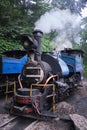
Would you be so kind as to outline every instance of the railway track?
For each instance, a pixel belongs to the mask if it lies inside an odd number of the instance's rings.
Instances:
[[[0,128],[1,128],[5,126],[14,120],[18,118],[18,116],[11,116],[8,114],[0,114]]]
[[[6,97],[2,96],[1,98],[0,96],[0,130],[17,130],[15,129],[20,130],[29,130],[27,129],[31,130],[31,126],[32,128],[37,122],[38,124],[38,120],[42,120],[41,118],[37,120],[38,119],[33,119],[24,117],[16,116],[8,115],[10,114],[6,111],[5,106],[6,108],[6,99],[5,101]],[[44,121],[45,119],[50,120],[50,119],[45,117],[46,118],[43,118]],[[9,102],[9,99],[8,100]]]
[[[26,130],[28,126],[29,129],[29,126],[32,126],[32,123],[37,122],[35,120],[27,118],[21,117],[23,118],[16,116],[11,116],[8,114],[0,114],[0,130],[17,130],[15,129],[20,130]]]
[[[9,115],[9,113],[7,113],[7,112],[4,108],[6,101],[5,102],[5,97],[3,96],[4,97],[0,97],[0,130],[17,130],[15,129],[20,130],[25,130],[28,126],[29,128],[29,125],[33,123],[34,122],[36,121],[33,119],[27,118],[16,116]]]

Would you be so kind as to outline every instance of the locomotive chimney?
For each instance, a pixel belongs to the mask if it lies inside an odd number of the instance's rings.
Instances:
[[[41,59],[41,40],[43,33],[41,30],[35,30],[33,33],[33,35],[38,44],[37,51],[36,49],[37,53],[36,56],[36,60],[40,61]]]

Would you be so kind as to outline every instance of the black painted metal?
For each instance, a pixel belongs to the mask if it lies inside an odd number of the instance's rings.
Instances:
[[[52,72],[53,74],[57,74],[61,75],[61,69],[59,64],[58,59],[55,58],[51,55],[44,53],[43,53],[41,57],[42,61],[44,61],[48,63],[51,67],[52,68]]]

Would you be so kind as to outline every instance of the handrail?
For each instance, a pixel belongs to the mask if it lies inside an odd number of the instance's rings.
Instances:
[[[53,84],[31,84],[30,87],[30,97],[32,97],[32,92],[33,86],[36,87],[45,87],[43,86],[48,87],[46,86],[54,87],[52,88],[53,92],[53,96],[52,101],[53,99],[52,108],[53,112],[55,112],[55,85]]]

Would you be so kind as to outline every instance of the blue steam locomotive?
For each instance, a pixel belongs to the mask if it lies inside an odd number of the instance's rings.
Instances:
[[[81,50],[77,50],[67,49],[60,51],[60,53],[47,52],[41,54],[41,38],[43,33],[39,30],[35,30],[33,33],[32,37],[30,36],[24,36],[22,40],[22,42],[23,46],[26,51],[26,56],[22,57],[22,59],[12,59],[12,63],[14,61],[13,67],[9,73],[9,74],[18,72],[19,74],[20,72],[20,78],[19,80],[20,88],[18,88],[12,99],[12,100],[9,105],[9,111],[13,114],[34,118],[38,118],[46,116],[54,117],[56,116],[52,113],[55,111],[55,104],[62,100],[74,90],[79,84],[79,83],[83,78],[83,70],[82,59],[83,51]],[[8,66],[8,63],[4,63],[4,66]],[[15,64],[17,68],[17,71],[15,71]],[[9,63],[11,67],[13,66]],[[6,72],[8,71],[5,68]],[[19,62],[19,67],[18,65]]]

